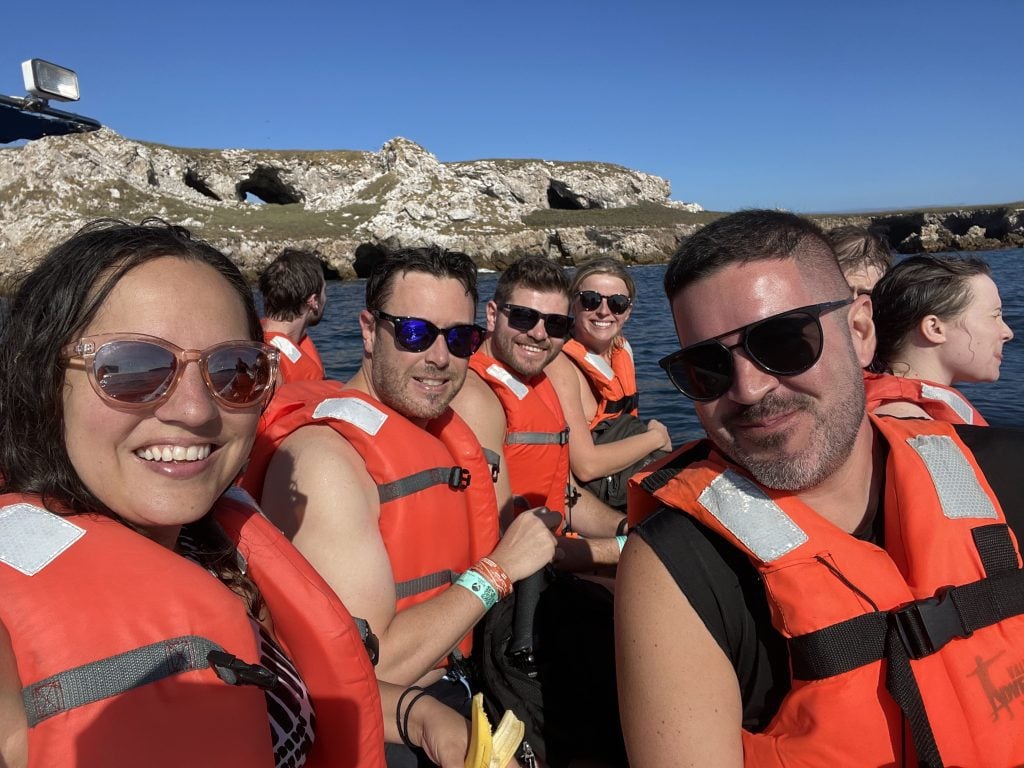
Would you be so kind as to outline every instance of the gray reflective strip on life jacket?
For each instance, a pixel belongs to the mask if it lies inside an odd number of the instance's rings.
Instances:
[[[614,371],[608,362],[600,355],[589,351],[583,358],[594,367],[606,380],[611,381],[614,379]]]
[[[209,668],[210,664],[207,657],[210,652],[221,650],[219,646],[207,639],[195,636],[183,636],[152,644],[70,669],[23,688],[22,697],[29,727],[33,727],[52,716],[185,672]]]
[[[275,347],[293,363],[297,362],[302,356],[301,352],[290,339],[282,336],[274,336],[269,343],[269,344]]]
[[[565,445],[568,441],[569,430],[568,428],[556,433],[542,432],[513,432],[507,433],[505,440],[505,444],[510,445],[520,444],[541,445],[547,445],[551,444],[560,445]]]
[[[726,469],[723,473],[716,477],[700,495],[698,501],[711,514],[762,562],[768,563],[786,554],[807,541],[808,536],[769,496],[750,480],[730,469]]]
[[[492,364],[485,370],[488,374],[506,386],[519,400],[523,400],[529,393],[529,387],[520,381],[504,368],[497,364]]]
[[[958,416],[968,424],[974,424],[973,420],[974,416],[972,407],[960,396],[956,393],[948,390],[930,385],[926,383],[922,383],[921,388],[921,395],[925,398],[940,401],[944,403],[957,413]]]
[[[65,518],[36,505],[22,502],[0,508],[0,563],[5,563],[26,576],[33,576],[52,562],[87,532]]]
[[[332,419],[346,422],[355,426],[372,436],[376,436],[389,416],[369,403],[356,397],[344,397],[342,398],[329,398],[319,402],[312,415],[314,419]]]
[[[985,519],[997,519],[998,515],[990,499],[980,486],[976,474],[958,445],[949,436],[933,435],[922,435],[907,439],[907,443],[918,453],[927,468],[935,487],[944,516],[950,519],[978,518]]]
[[[464,489],[469,486],[471,479],[471,474],[466,470],[460,467],[439,467],[419,471],[406,477],[378,486],[379,499],[381,503],[389,502],[404,497],[437,485],[445,485],[453,489]]]
[[[461,574],[451,570],[442,570],[416,578],[396,583],[396,598],[402,599],[443,586],[454,583]]]

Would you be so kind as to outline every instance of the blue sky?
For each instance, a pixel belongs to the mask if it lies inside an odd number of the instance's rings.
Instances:
[[[673,197],[720,211],[765,205],[809,213],[1024,200],[1024,85],[1020,38],[1024,23],[1024,3],[1019,0],[843,2],[557,2],[300,2],[72,2],[6,2],[0,62],[0,94],[23,95],[19,62],[37,56],[77,70],[84,98],[70,109],[98,120],[130,138],[179,146],[374,150],[399,134],[420,143],[443,161],[501,157],[607,161],[663,176],[672,182]]]

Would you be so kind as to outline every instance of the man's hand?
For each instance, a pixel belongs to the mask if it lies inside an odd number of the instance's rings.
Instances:
[[[538,507],[518,515],[508,528],[490,557],[515,582],[533,574],[552,561],[555,552],[556,540],[552,530],[558,527],[562,520],[561,515],[544,507]]]

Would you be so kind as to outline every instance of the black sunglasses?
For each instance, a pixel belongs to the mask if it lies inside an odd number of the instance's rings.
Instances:
[[[768,373],[781,376],[797,375],[811,369],[820,358],[823,348],[823,333],[820,321],[821,315],[852,303],[852,298],[801,307],[768,317],[679,350],[661,359],[658,364],[664,369],[673,385],[686,396],[697,401],[716,400],[731,388],[734,376],[732,350],[742,347],[753,362]],[[741,335],[740,341],[730,347],[721,343],[720,339],[737,333]]]
[[[581,307],[586,311],[593,311],[599,308],[603,300],[607,301],[608,308],[614,315],[620,315],[626,312],[631,305],[632,300],[628,295],[620,294],[604,295],[596,291],[590,290],[578,291],[576,295],[579,298]]]
[[[546,314],[529,307],[506,303],[501,305],[501,309],[508,313],[508,322],[510,327],[523,332],[527,332],[533,329],[539,321],[543,320],[546,333],[550,338],[567,339],[574,325],[574,318],[570,315],[557,314],[553,313]]]
[[[421,318],[393,316],[381,310],[371,310],[374,317],[394,323],[396,341],[405,351],[416,352],[423,352],[432,346],[439,335],[442,335],[451,354],[460,358],[468,358],[479,349],[485,337],[485,329],[475,324],[460,324],[445,328],[439,328],[429,321]]]

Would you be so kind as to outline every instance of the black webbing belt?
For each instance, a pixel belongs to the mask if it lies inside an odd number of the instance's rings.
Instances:
[[[618,414],[624,412],[630,412],[638,408],[639,396],[635,392],[633,395],[629,395],[614,401],[608,401],[605,406],[604,414],[609,415]]]
[[[794,679],[808,681],[831,677],[883,659],[887,661],[886,688],[906,715],[920,766],[939,768],[943,765],[910,662],[934,654],[953,639],[968,637],[975,631],[1024,613],[1024,571],[1018,567],[1017,556],[1005,523],[976,527],[972,533],[987,576],[981,580],[948,589],[934,597],[916,601],[897,609],[865,614],[802,636],[791,638],[788,643]]]

